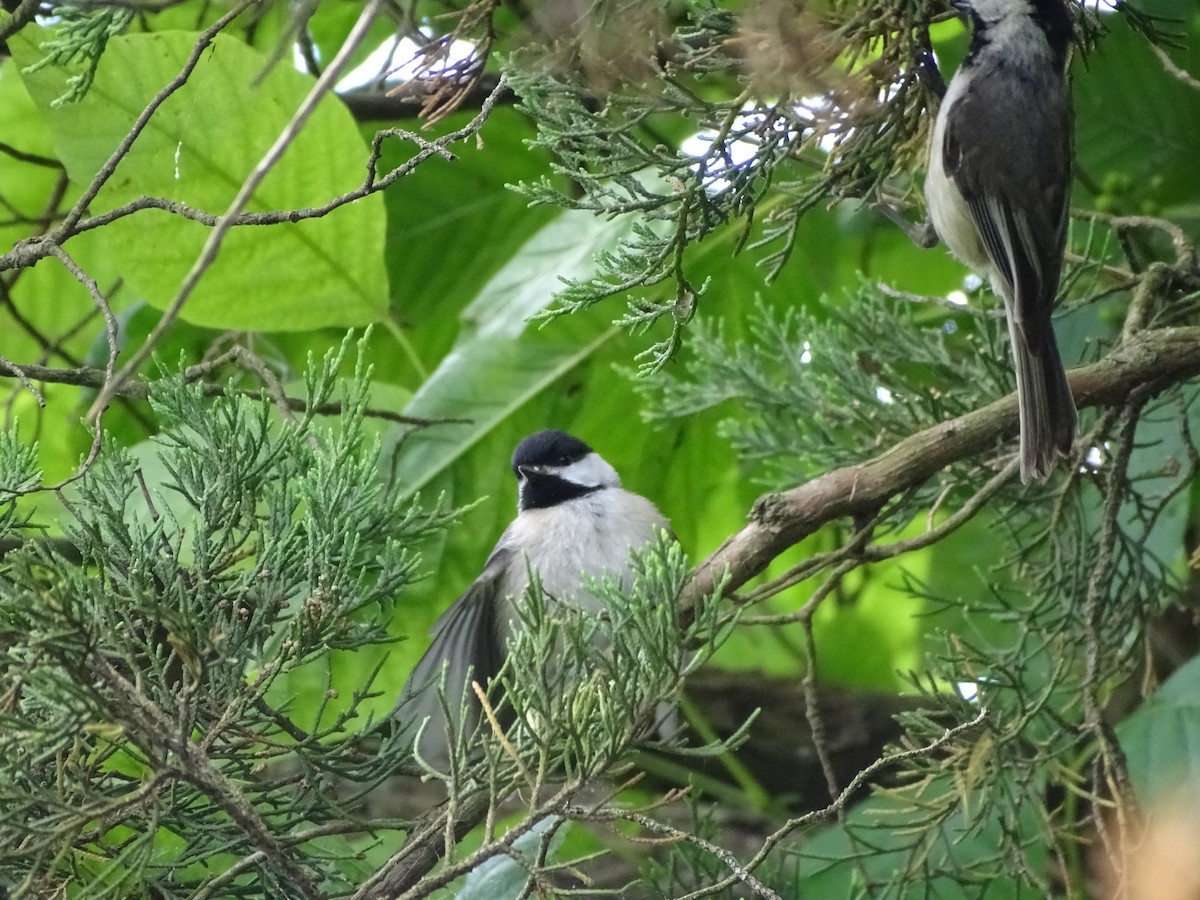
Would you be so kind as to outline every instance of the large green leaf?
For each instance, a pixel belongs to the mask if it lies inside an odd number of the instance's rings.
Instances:
[[[1116,730],[1127,759],[1130,777],[1140,799],[1150,808],[1181,797],[1180,790],[1187,788],[1193,798],[1200,797],[1200,658],[1195,658],[1179,669]]]
[[[425,418],[466,418],[471,424],[426,430],[407,438],[395,475],[408,491],[417,492],[513,411],[584,360],[619,332],[590,315],[561,319],[542,329],[530,326],[528,318],[546,306],[564,277],[578,277],[592,268],[594,254],[611,247],[627,227],[625,221],[605,222],[585,213],[566,212],[536,234],[480,292],[479,296],[463,311],[460,340],[414,396],[404,413]]]
[[[162,104],[91,207],[98,213],[147,195],[182,202],[214,214],[222,214],[249,174],[287,124],[312,85],[312,79],[284,65],[268,66],[268,59],[233,38],[219,35],[202,57],[185,86]],[[183,317],[198,324],[252,330],[291,330],[365,323],[379,319],[386,311],[386,282],[383,264],[384,224],[382,198],[373,195],[320,218],[266,227],[238,227],[227,235],[218,257],[183,310]],[[77,184],[89,183],[157,92],[179,73],[198,36],[190,32],[165,32],[114,37],[107,47],[91,89],[80,102],[51,107],[71,72],[53,67],[23,74],[30,93],[46,112],[57,154]],[[247,204],[247,211],[308,208],[326,203],[360,184],[367,148],[348,112],[333,97],[325,99]],[[210,233],[206,226],[152,209],[131,216],[104,228],[109,254],[119,262],[121,273],[148,303],[161,308],[170,303]],[[33,65],[42,54],[26,31],[11,44],[21,66]]]
[[[1129,27],[1123,15],[1105,17],[1112,30],[1085,63],[1074,66],[1077,157],[1082,178],[1077,187],[1098,184],[1123,213],[1142,213],[1194,203],[1200,192],[1200,171],[1194,163],[1200,151],[1200,93],[1168,74],[1147,40]],[[1175,43],[1187,49],[1169,51],[1176,64],[1195,74],[1200,63],[1200,20],[1193,0],[1154,0],[1137,5],[1147,12],[1167,17],[1163,25],[1174,34]],[[1076,190],[1076,204],[1081,203],[1082,190]]]
[[[387,264],[392,304],[423,367],[433,369],[459,339],[460,317],[468,304],[476,301],[489,281],[521,251],[526,242],[560,213],[552,207],[530,209],[525,199],[508,188],[508,182],[536,178],[547,166],[542,154],[531,152],[525,145],[534,132],[528,121],[512,109],[497,109],[483,127],[478,141],[456,147],[454,159],[433,158],[387,192],[388,237]],[[384,144],[382,162],[387,167],[402,165],[412,156],[412,145],[390,140]],[[462,128],[469,115],[460,113],[441,125],[440,129]]]
[[[793,897],[843,898],[861,896],[864,878],[875,885],[872,896],[895,898],[970,898],[974,900],[1023,900],[1043,896],[1018,880],[1010,858],[1005,856],[1003,840],[1006,831],[1010,839],[1018,836],[1028,849],[1028,860],[1037,869],[1047,866],[1048,851],[1040,844],[1037,811],[1024,807],[1014,816],[989,807],[987,798],[963,792],[960,807],[938,822],[922,801],[934,808],[951,792],[960,792],[948,773],[932,779],[915,799],[909,794],[873,795],[850,810],[842,823],[824,828],[803,844],[796,866]]]
[[[562,843],[567,830],[557,817],[548,817],[538,821],[532,828],[514,841],[511,853],[490,858],[468,874],[455,900],[503,900],[528,896],[531,877],[529,871],[534,859],[553,859]]]
[[[33,218],[43,214],[46,201],[59,174],[54,168],[18,158],[14,152],[0,153],[0,195],[3,199],[5,210],[0,227],[0,250],[6,250],[17,241],[28,236],[33,226],[31,221],[19,221],[17,217]],[[45,123],[16,73],[14,63],[4,59],[0,64],[0,138],[18,153],[51,158],[53,151]]]

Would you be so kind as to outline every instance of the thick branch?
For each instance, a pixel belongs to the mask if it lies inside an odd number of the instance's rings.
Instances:
[[[733,591],[763,570],[777,556],[830,521],[847,516],[871,514],[894,495],[923,482],[952,463],[980,453],[1017,433],[1017,396],[1013,394],[982,408],[913,435],[871,460],[829,472],[793,489],[760,497],[751,513],[751,522],[698,566],[693,587],[698,594],[710,592],[727,569],[730,577],[725,590]],[[1069,380],[1078,407],[1105,406],[1123,402],[1136,387],[1161,383],[1162,388],[1200,373],[1200,327],[1155,329],[1118,348],[1102,361],[1070,371]]]

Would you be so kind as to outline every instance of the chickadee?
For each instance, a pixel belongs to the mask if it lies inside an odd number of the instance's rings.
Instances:
[[[528,571],[536,572],[546,596],[598,612],[602,604],[583,587],[585,577],[613,576],[627,582],[630,572],[630,553],[649,544],[669,523],[649,500],[622,489],[617,472],[584,442],[562,431],[545,430],[525,438],[512,456],[512,469],[519,482],[518,515],[501,536],[478,578],[432,626],[433,642],[404,685],[395,714],[403,721],[402,740],[412,741],[423,724],[418,751],[425,760],[438,765],[449,758],[448,733],[452,730],[469,736],[478,724],[481,710],[469,683],[486,688],[504,663],[507,639],[521,623],[515,608],[529,584]],[[446,722],[438,687],[442,684],[453,721]],[[465,696],[467,719],[459,722],[456,715]]]
[[[1069,453],[1076,431],[1076,412],[1053,331],[1051,313],[1059,283],[1067,229],[1072,157],[1072,111],[1066,71],[1074,26],[1063,0],[951,0],[972,20],[973,36],[968,55],[952,79],[936,117],[924,193],[932,224],[953,255],[972,269],[988,276],[994,291],[1004,299],[1017,378],[1022,482],[1047,476],[1059,453]]]

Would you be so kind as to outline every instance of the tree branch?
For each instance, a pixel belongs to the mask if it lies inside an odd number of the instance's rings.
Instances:
[[[172,325],[205,273],[215,260],[225,237],[260,185],[301,131],[323,97],[332,90],[337,79],[375,20],[381,0],[370,0],[359,16],[342,46],[330,64],[314,84],[279,136],[241,185],[237,193],[208,236],[198,257],[180,285],[179,289],[148,336],[119,370],[106,379],[85,416],[86,421],[96,422],[107,405],[116,395],[121,383],[134,375]],[[68,215],[69,227],[74,227],[80,217]],[[148,119],[153,110],[149,107],[144,115]],[[137,135],[131,131],[129,142]]]
[[[0,377],[11,375],[25,382],[40,382],[98,389],[105,383],[105,370],[87,367],[71,368],[54,368],[37,365],[10,363],[6,366],[0,364]],[[404,415],[391,410],[364,407],[363,416],[419,427],[441,424],[471,424],[469,419],[429,419]],[[320,415],[340,415],[344,410],[343,404],[336,402],[325,403],[310,409],[305,400],[285,395],[279,397],[271,396],[281,405],[294,412],[310,412]],[[146,399],[150,392],[150,384],[136,377],[123,382],[116,395],[136,399]],[[186,368],[183,374],[188,382],[196,381],[213,370],[211,364],[200,364]],[[204,382],[201,387],[206,396],[218,396],[231,393],[225,385]],[[234,392],[254,401],[267,396],[262,391],[247,389]]]
[[[430,92],[422,89],[419,83],[410,82],[403,91],[395,92],[385,92],[374,89],[360,89],[339,94],[339,98],[347,107],[358,122],[394,122],[400,120],[419,118],[425,110],[426,100]],[[464,97],[458,109],[480,110],[487,104],[501,106],[514,105],[518,98],[510,88],[501,87],[499,75],[489,73],[479,77]]]
[[[733,591],[764,570],[773,559],[830,521],[847,516],[871,514],[893,495],[923,482],[950,464],[982,452],[1017,433],[1018,424],[1015,393],[984,407],[908,437],[883,453],[863,463],[834,470],[790,490],[764,495],[753,506],[750,523],[727,541],[697,567],[692,587],[692,597],[710,593],[728,570],[727,591]],[[1200,326],[1145,331],[1096,363],[1072,370],[1068,376],[1077,407],[1110,406],[1123,401],[1140,385],[1158,385],[1158,390],[1200,373]]]

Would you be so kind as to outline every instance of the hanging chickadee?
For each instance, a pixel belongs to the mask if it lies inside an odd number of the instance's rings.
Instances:
[[[1069,453],[1076,431],[1076,412],[1053,331],[1051,313],[1059,283],[1067,229],[1072,157],[1072,111],[1066,71],[1073,32],[1072,21],[1064,0],[951,0],[972,19],[973,36],[968,55],[952,79],[938,113],[931,142],[925,196],[934,229],[955,257],[988,279],[1005,304],[1018,387],[1021,481],[1046,478],[1058,454]]]
[[[519,482],[518,514],[500,538],[478,578],[433,625],[433,641],[402,689],[396,714],[405,725],[401,738],[411,742],[424,722],[419,751],[424,760],[441,765],[449,758],[448,730],[471,734],[478,724],[481,710],[469,683],[474,682],[485,688],[504,663],[507,639],[521,622],[513,604],[519,602],[528,584],[528,571],[536,571],[544,593],[555,601],[571,602],[586,609],[600,609],[599,601],[583,588],[584,578],[609,574],[628,582],[631,551],[648,546],[669,523],[649,500],[621,488],[618,473],[584,442],[562,431],[544,430],[524,439],[513,452],[512,469]],[[441,683],[454,721],[447,724],[438,692]],[[467,720],[459,723],[455,714],[463,697],[467,700]]]

